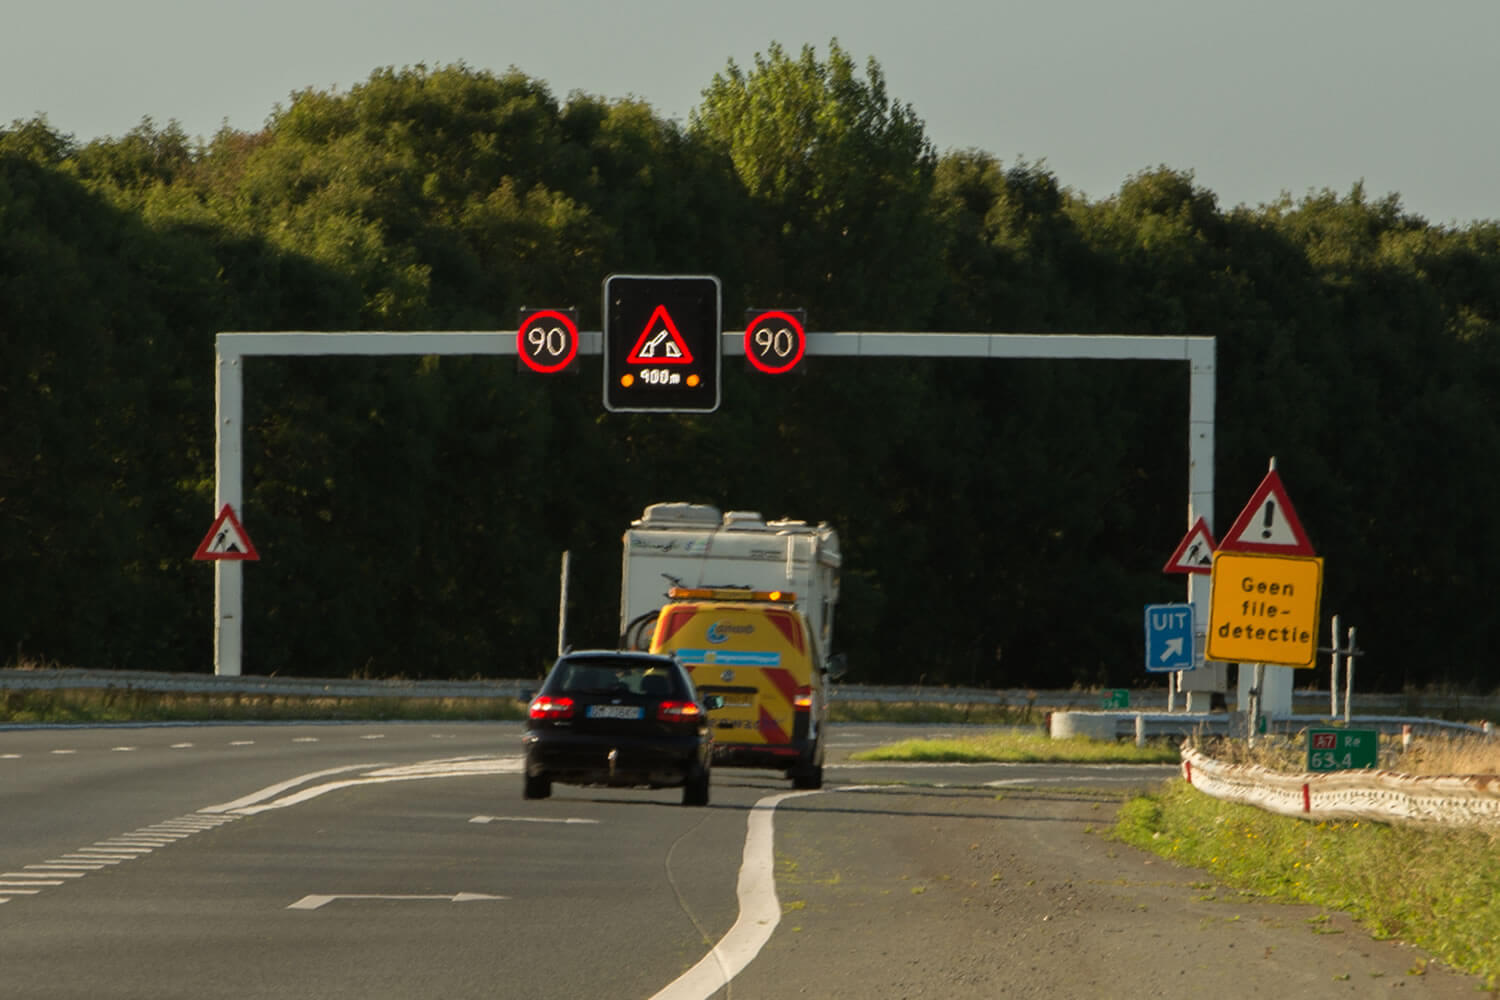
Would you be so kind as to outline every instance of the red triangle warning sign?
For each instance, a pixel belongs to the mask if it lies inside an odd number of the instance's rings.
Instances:
[[[1312,556],[1316,554],[1302,526],[1276,470],[1271,469],[1220,544],[1220,550],[1269,554]]]
[[[194,560],[259,560],[258,553],[230,505],[225,504],[193,556]]]
[[[1212,574],[1212,558],[1216,545],[1205,518],[1200,516],[1179,544],[1163,568],[1164,573],[1185,573]]]
[[[627,364],[692,364],[693,357],[664,303],[654,309],[634,347],[626,358]]]

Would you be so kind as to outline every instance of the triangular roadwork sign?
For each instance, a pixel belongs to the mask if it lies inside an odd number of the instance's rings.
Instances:
[[[1182,573],[1211,574],[1213,553],[1217,546],[1204,517],[1200,516],[1179,544],[1163,568],[1164,573]]]
[[[1288,497],[1277,471],[1271,468],[1218,547],[1222,550],[1280,555],[1316,556],[1315,552]]]
[[[259,560],[258,552],[234,512],[232,506],[226,503],[215,520],[194,554],[194,560]]]
[[[673,320],[667,310],[665,304],[659,304],[654,310],[626,360],[628,364],[692,364],[693,357]]]

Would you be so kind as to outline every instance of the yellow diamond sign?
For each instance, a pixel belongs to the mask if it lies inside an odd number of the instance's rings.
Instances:
[[[1318,557],[1278,556],[1222,550],[1214,554],[1211,579],[1210,618],[1206,652],[1207,660],[1313,667],[1316,659],[1323,560]]]

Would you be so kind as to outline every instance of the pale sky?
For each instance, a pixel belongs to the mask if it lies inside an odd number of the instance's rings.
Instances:
[[[938,150],[978,148],[1004,161],[1044,161],[1062,184],[1094,200],[1111,196],[1131,174],[1159,165],[1192,172],[1226,209],[1329,189],[1343,195],[1361,179],[1370,198],[1398,193],[1406,210],[1441,225],[1500,218],[1500,0],[1028,0],[755,0],[731,4],[697,0],[239,0],[0,0],[0,124],[44,114],[53,128],[82,140],[124,134],[149,115],[159,126],[175,119],[190,136],[210,137],[222,125],[254,131],[298,89],[347,90],[381,67],[462,63],[498,73],[513,67],[545,82],[560,101],[575,91],[608,98],[636,97],[683,123],[707,86],[731,59],[748,70],[773,41],[794,54],[810,43],[824,59],[832,37],[860,64],[877,59],[892,97],[913,106]]]

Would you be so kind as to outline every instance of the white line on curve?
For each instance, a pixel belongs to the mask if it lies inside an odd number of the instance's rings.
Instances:
[[[752,808],[747,824],[747,832],[737,886],[740,910],[736,922],[707,955],[681,976],[653,996],[650,1000],[705,1000],[724,987],[758,955],[779,923],[781,912],[774,881],[774,810],[779,803],[800,796],[820,794],[819,789],[782,793],[762,798]],[[873,786],[841,786],[829,791],[856,791]]]

